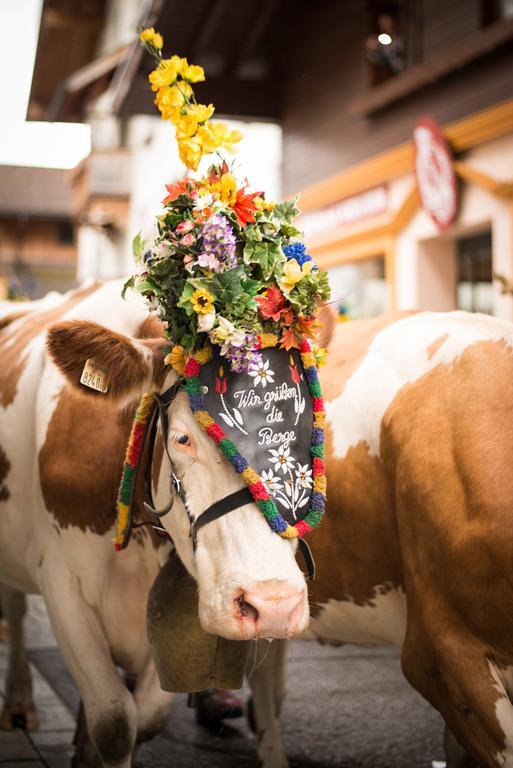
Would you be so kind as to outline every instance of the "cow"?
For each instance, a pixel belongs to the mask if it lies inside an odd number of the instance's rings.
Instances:
[[[0,576],[3,611],[9,623],[10,651],[6,698],[0,720],[4,728],[23,718],[29,730],[38,726],[21,629],[26,593],[42,593],[59,647],[80,692],[83,708],[74,765],[129,768],[135,743],[158,732],[168,715],[172,695],[161,690],[146,635],[146,606],[149,590],[170,549],[147,528],[138,529],[127,550],[116,552],[112,543],[116,495],[135,406],[143,392],[167,390],[178,375],[163,362],[167,345],[160,322],[149,316],[143,300],[133,293],[123,302],[119,280],[102,285],[89,285],[61,297],[0,307]],[[236,638],[289,637],[305,629],[308,619],[307,589],[291,543],[273,534],[255,504],[248,504],[200,532],[195,555],[190,542],[187,512],[196,515],[243,484],[193,419],[185,393],[178,394],[170,409],[170,448],[185,482],[188,511],[177,497],[167,523],[177,551],[198,582],[201,621],[208,631]],[[109,374],[108,392],[101,395],[77,383],[87,358],[91,358]],[[169,500],[169,470],[164,464],[154,487],[156,503]],[[118,673],[117,666],[137,680],[132,693]]]
[[[320,372],[327,413],[326,455],[329,503],[323,523],[308,536],[317,564],[317,575],[309,590],[312,617],[304,639],[316,639],[325,643],[392,644],[401,648],[402,669],[408,681],[441,713],[446,723],[444,740],[448,768],[513,767],[513,619],[510,612],[513,598],[513,473],[511,469],[511,446],[513,439],[513,324],[483,315],[460,312],[396,314],[337,325],[329,347],[327,365]],[[255,718],[276,766],[286,766],[275,719],[284,694],[284,651],[275,649],[274,656],[258,670],[258,700],[254,700]]]

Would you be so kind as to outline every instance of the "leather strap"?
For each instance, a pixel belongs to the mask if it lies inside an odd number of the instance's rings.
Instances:
[[[316,573],[316,568],[315,563],[311,549],[308,543],[304,539],[300,538],[298,541],[298,547],[303,557],[307,570],[305,577],[306,579],[311,581],[315,579]]]
[[[194,548],[196,547],[198,530],[207,524],[242,506],[253,502],[254,500],[248,488],[246,487],[224,497],[207,508],[193,523],[191,527],[191,534]]]

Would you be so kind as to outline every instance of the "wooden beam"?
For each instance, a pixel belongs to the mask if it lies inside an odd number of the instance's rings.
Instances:
[[[356,194],[377,185],[413,172],[414,168],[414,151],[412,142],[408,142],[383,153],[374,156],[340,173],[301,191],[301,208],[303,212],[312,211]],[[513,132],[513,100],[510,100],[444,127],[444,134],[455,152],[462,152],[501,136]]]
[[[412,94],[478,59],[499,47],[508,44],[513,38],[513,19],[502,20],[471,35],[465,37],[465,40],[453,46],[426,62],[392,78],[383,84],[349,102],[349,113],[358,117],[365,117],[387,107],[391,104]]]

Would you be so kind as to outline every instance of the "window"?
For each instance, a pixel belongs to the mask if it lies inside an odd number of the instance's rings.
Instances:
[[[457,243],[457,308],[472,312],[481,312],[489,314],[493,313],[492,260],[492,248],[491,231],[460,239]]]
[[[72,222],[68,221],[59,222],[58,229],[58,239],[59,243],[64,244],[73,244],[74,240],[74,230]]]
[[[482,26],[484,27],[494,23],[503,19],[508,19],[513,18],[513,0],[481,0],[481,8]]]
[[[341,320],[376,316],[387,311],[388,307],[388,287],[385,276],[384,257],[376,257],[338,266],[329,270],[329,276],[332,294],[332,302],[337,309]]]
[[[405,11],[403,2],[384,2],[380,0],[370,0],[370,16],[369,33],[365,42],[365,52],[369,67],[370,85],[376,86],[402,72],[405,67],[405,37],[404,33]]]

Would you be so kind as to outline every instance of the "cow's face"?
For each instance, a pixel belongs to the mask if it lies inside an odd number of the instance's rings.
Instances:
[[[190,410],[185,392],[180,392],[169,408],[169,427],[168,450],[185,489],[187,512],[179,496],[175,498],[173,510],[162,518],[162,524],[170,534],[185,565],[198,582],[200,619],[205,631],[231,638],[274,637],[292,636],[305,628],[308,618],[307,598],[305,581],[295,561],[293,545],[272,532],[256,505],[252,503],[232,511],[198,531],[197,546],[194,553],[190,534],[189,517],[196,519],[213,503],[244,487],[243,482],[210,439],[197,424]],[[163,507],[169,499],[169,460],[163,455],[154,489],[156,507]]]
[[[234,639],[249,639],[259,637],[292,637],[305,629],[308,622],[307,584],[295,560],[295,545],[273,533],[255,504],[248,504],[210,523],[198,531],[197,546],[193,552],[189,518],[195,519],[212,504],[244,486],[243,482],[195,420],[190,410],[185,392],[179,392],[168,408],[169,431],[167,448],[184,489],[187,508],[177,494],[171,509],[160,521],[171,536],[183,562],[198,583],[200,620],[206,632]],[[54,326],[49,332],[48,348],[54,361],[72,384],[86,395],[111,398],[114,407],[125,407],[147,391],[165,391],[176,378],[176,374],[163,365],[164,342],[160,340],[142,340],[125,337],[92,323],[71,321]],[[166,507],[170,496],[170,465],[165,451],[153,472],[153,491],[156,508]],[[91,359],[107,373],[108,391],[104,396],[81,386],[79,381],[86,359]],[[163,439],[160,430],[157,439]]]

